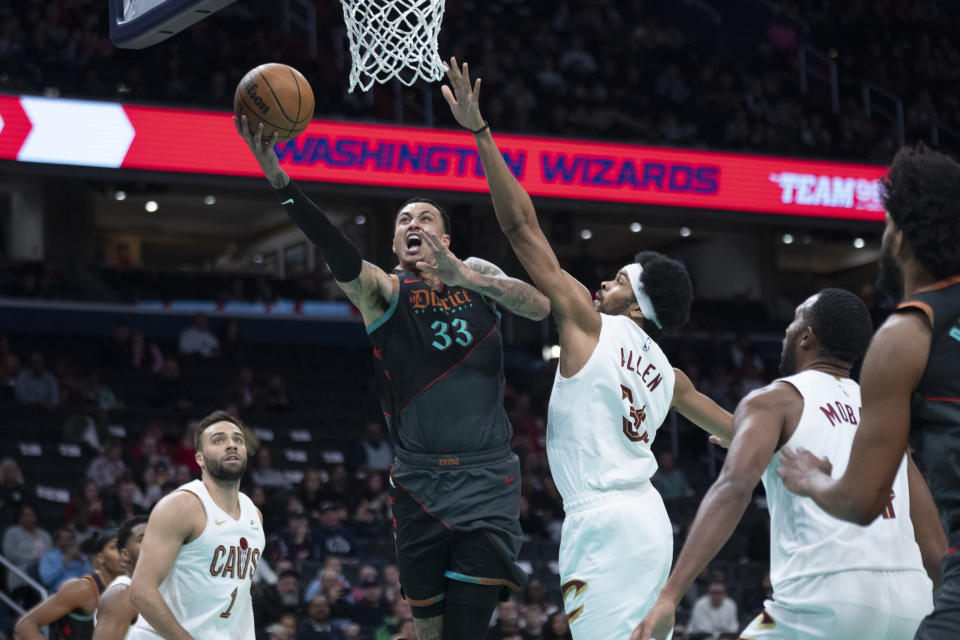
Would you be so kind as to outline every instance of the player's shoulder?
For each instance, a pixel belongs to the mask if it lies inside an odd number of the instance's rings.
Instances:
[[[786,379],[778,379],[760,388],[753,390],[742,399],[737,408],[738,412],[753,410],[769,411],[774,410],[785,411],[803,406],[803,397],[799,389]]]
[[[205,514],[205,510],[200,496],[193,491],[180,487],[161,499],[154,507],[149,516],[149,523],[158,520],[169,520],[186,519]]]
[[[56,592],[57,597],[76,607],[83,607],[91,597],[94,599],[94,604],[99,596],[99,590],[96,582],[90,574],[69,579],[63,582]]]

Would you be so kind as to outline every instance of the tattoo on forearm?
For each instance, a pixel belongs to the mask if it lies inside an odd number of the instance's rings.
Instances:
[[[417,632],[418,640],[442,640],[442,629],[443,615],[429,618],[414,618],[414,622]]]
[[[493,300],[512,313],[535,320],[542,320],[549,312],[549,303],[543,295],[531,285],[519,280],[506,276],[500,268],[486,261],[478,259],[469,259],[466,263],[471,270],[487,277],[473,287],[476,291]]]

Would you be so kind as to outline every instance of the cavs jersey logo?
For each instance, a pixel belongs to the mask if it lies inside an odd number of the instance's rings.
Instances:
[[[588,588],[588,582],[576,579],[565,582],[561,587],[562,600],[563,600],[569,623],[573,623],[576,619],[580,617],[584,610],[584,606],[582,605],[571,608],[567,608],[566,604],[568,596],[572,595],[573,605],[580,594]]]
[[[648,433],[640,427],[646,419],[646,404],[637,409],[634,405],[634,400],[633,391],[625,385],[621,385],[622,399],[626,401],[625,407],[629,412],[629,417],[624,416],[622,420],[623,428],[623,432],[630,441],[635,442],[644,442],[649,443],[650,439]]]
[[[743,635],[741,635],[741,640],[752,640],[752,633],[776,628],[776,622],[764,609],[760,615],[755,618],[747,628],[743,631]]]

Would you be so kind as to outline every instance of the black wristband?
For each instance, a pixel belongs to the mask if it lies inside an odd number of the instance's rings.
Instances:
[[[490,126],[488,122],[484,121],[484,125],[480,128],[477,130],[471,132],[475,135],[478,135],[484,131],[490,128]]]
[[[362,259],[355,245],[330,221],[319,207],[306,197],[295,183],[291,180],[287,185],[275,191],[288,214],[317,248],[328,266],[335,279],[340,282],[350,282],[360,275],[362,268]]]

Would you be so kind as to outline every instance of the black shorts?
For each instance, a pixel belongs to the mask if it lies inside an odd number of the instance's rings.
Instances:
[[[476,584],[497,585],[509,589],[520,589],[527,582],[527,574],[515,563],[523,540],[519,522],[520,474],[519,458],[507,447],[499,450],[466,454],[414,454],[399,449],[390,477],[398,566],[403,591],[413,606],[427,607],[443,600],[448,579]]]
[[[942,563],[943,585],[934,598],[934,611],[923,620],[913,640],[955,640],[960,637],[960,546],[956,546],[943,559]]]

